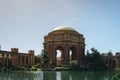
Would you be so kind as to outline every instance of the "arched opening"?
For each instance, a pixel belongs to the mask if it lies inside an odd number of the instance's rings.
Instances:
[[[72,57],[72,51],[70,49],[69,54],[69,58],[70,62],[72,59],[71,55]]]
[[[61,67],[62,65],[62,60],[63,48],[61,47],[57,47],[56,50],[56,65],[57,67]]]
[[[71,47],[69,51],[69,59],[70,61],[75,60],[77,60],[78,53],[76,47]]]

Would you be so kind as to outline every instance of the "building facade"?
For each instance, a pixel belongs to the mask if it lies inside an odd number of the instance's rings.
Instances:
[[[120,52],[117,52],[115,57],[116,63],[116,68],[120,68]]]
[[[6,51],[0,50],[0,67],[11,67],[9,66],[16,68],[27,67],[31,67],[34,63],[34,51],[33,50],[29,50],[28,53],[22,53],[18,52],[18,48],[11,48],[11,51]]]
[[[49,35],[44,36],[44,48],[47,52],[50,59],[50,63],[52,66],[53,67],[60,65],[58,66],[64,66],[64,67],[69,65],[71,60],[77,60],[78,63],[81,64],[84,62],[85,50],[85,39],[82,34],[78,33],[77,31],[70,27],[65,26],[61,26],[54,29],[54,30],[49,33],[47,34]],[[58,55],[60,55],[57,59],[58,50],[60,54]]]
[[[113,56],[104,56],[103,59],[105,63],[108,68],[120,68],[120,52],[118,52]]]

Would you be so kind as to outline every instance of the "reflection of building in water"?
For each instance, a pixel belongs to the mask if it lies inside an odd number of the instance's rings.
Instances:
[[[85,49],[85,39],[82,34],[78,33],[77,31],[70,27],[65,26],[61,26],[54,29],[54,30],[49,33],[47,34],[49,35],[44,36],[44,48],[47,52],[50,59],[50,64],[51,62],[52,67],[59,66],[57,65],[62,66],[64,67],[69,65],[70,61],[70,60],[74,60],[78,61],[79,65],[80,64],[84,62],[85,51],[84,53]],[[58,50],[60,53],[60,57],[57,58]]]
[[[70,72],[64,71],[60,72],[62,71],[51,71],[47,72],[43,72],[43,80],[72,80],[72,78],[70,76]],[[42,76],[41,75],[41,77],[42,77]],[[42,80],[42,79],[41,78],[41,80]]]
[[[0,66],[9,67],[10,66],[18,68],[21,67],[26,67],[24,66],[28,67],[32,66],[34,63],[34,51],[33,50],[29,50],[28,53],[22,53],[18,52],[18,48],[11,48],[11,51],[5,51],[1,50],[0,53]]]

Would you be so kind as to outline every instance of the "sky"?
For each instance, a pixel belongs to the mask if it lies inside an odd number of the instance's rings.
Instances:
[[[78,32],[84,35],[85,38],[86,50],[90,49],[93,47],[95,48],[102,53],[105,53],[110,51],[110,50],[115,54],[116,52],[120,52],[120,4],[120,0],[0,0],[0,41],[1,49],[4,50],[10,51],[12,47],[13,48],[19,48],[19,52],[23,52],[27,54],[28,50],[35,50],[35,55],[37,55],[41,53],[41,49],[43,49],[44,36],[48,34],[50,32],[55,28],[59,26],[65,26],[63,25],[69,26],[73,28]]]

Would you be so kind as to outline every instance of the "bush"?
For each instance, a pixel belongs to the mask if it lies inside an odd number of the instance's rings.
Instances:
[[[31,69],[32,71],[36,71],[37,69],[37,68],[33,66]]]
[[[77,61],[78,60],[74,60],[70,61],[70,69],[75,70],[79,69],[79,65]]]
[[[39,69],[39,65],[33,65],[31,69],[32,71],[36,71],[37,69],[38,67]]]
[[[57,71],[64,71],[69,70],[69,68],[59,67],[55,67],[54,70]]]
[[[114,75],[112,79],[113,80],[120,80],[120,73],[119,73],[115,75]]]

